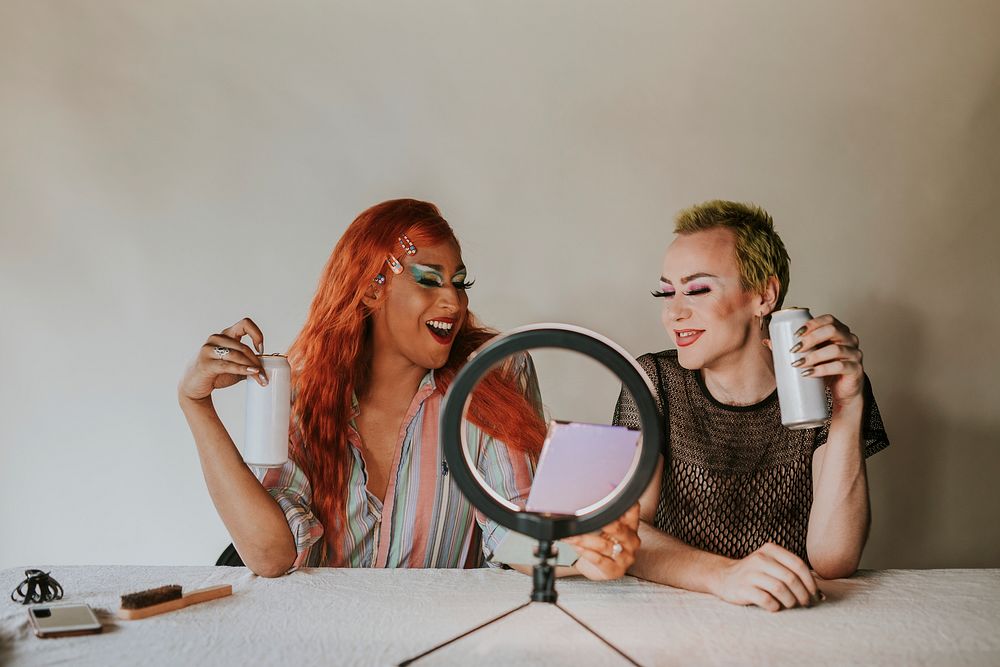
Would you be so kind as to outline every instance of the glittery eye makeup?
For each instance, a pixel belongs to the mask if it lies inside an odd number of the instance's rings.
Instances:
[[[415,263],[410,265],[410,272],[416,282],[421,285],[428,287],[442,287],[444,283],[444,279],[440,272],[430,267]]]
[[[443,274],[436,268],[415,263],[410,265],[410,272],[414,279],[419,285],[430,288],[439,288],[444,287],[445,283]],[[467,274],[464,268],[452,277],[451,284],[456,290],[465,291],[472,287],[475,281],[466,281]]]
[[[471,288],[475,282],[475,280],[467,281],[467,273],[463,270],[452,277],[452,286],[461,291],[465,291]]]

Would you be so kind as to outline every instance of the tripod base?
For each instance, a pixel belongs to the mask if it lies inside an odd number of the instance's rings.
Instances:
[[[589,633],[614,651],[630,664],[639,667],[638,663],[562,606],[557,603],[558,596],[555,590],[555,570],[547,561],[555,555],[552,541],[540,541],[536,554],[541,561],[533,566],[533,588],[530,600],[463,633],[443,642],[420,654],[399,663],[399,667],[407,666],[463,638],[471,635],[519,611],[527,608],[534,603],[550,604],[561,611]]]

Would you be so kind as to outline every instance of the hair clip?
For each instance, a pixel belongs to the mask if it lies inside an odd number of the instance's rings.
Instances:
[[[397,238],[398,243],[404,250],[406,255],[414,256],[418,250],[406,234]],[[402,273],[404,268],[399,259],[390,253],[386,257],[385,261],[394,274],[398,275]],[[376,285],[385,285],[386,278],[384,274],[380,273],[372,280]]]
[[[416,254],[417,250],[415,246],[405,233],[403,236],[399,237],[398,241],[401,247],[405,250],[406,254],[411,256]]]
[[[63,589],[57,581],[49,576],[50,573],[35,569],[25,570],[26,579],[19,584],[11,594],[11,600],[26,605],[36,603],[44,603],[61,599],[63,595]]]

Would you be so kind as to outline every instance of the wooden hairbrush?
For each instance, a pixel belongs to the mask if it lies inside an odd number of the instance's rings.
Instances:
[[[182,593],[182,587],[178,585],[169,585],[121,596],[121,606],[118,612],[118,617],[127,620],[136,620],[180,609],[194,604],[232,595],[232,585],[226,584],[199,589],[186,593]]]

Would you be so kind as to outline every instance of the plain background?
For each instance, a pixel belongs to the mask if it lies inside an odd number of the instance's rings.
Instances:
[[[471,295],[474,311],[500,329],[543,320],[573,322],[607,334],[635,354],[668,347],[652,289],[677,210],[712,197],[757,201],[771,211],[793,259],[789,303],[836,314],[857,332],[893,446],[869,461],[874,521],[864,567],[1000,567],[1000,449],[996,360],[1000,169],[1000,3],[976,1],[682,2],[147,2],[3,0],[0,11],[0,567],[48,563],[210,564],[229,540],[207,496],[193,444],[174,397],[181,370],[208,334],[251,314],[265,330],[270,350],[285,350],[304,320],[321,268],[344,227],[365,207],[385,199],[411,195],[437,202],[460,236],[476,285]],[[591,394],[548,372],[548,400],[606,420],[618,389],[612,383]],[[226,422],[241,433],[242,389],[218,400]],[[550,362],[574,378],[575,361]]]

